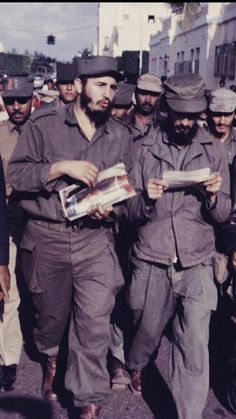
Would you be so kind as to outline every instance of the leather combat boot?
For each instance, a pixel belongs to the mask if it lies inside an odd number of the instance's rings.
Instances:
[[[142,391],[142,370],[131,370],[130,372],[131,382],[130,387],[132,392],[137,395],[141,395]]]
[[[12,364],[14,365],[4,366],[0,365],[0,392],[9,391],[13,390],[13,385],[16,379],[17,366],[16,364]]]
[[[79,415],[77,419],[96,419],[99,415],[99,413],[101,409],[101,407],[93,404],[90,405],[81,407],[78,409]]]
[[[57,365],[57,356],[49,356],[48,358],[46,371],[43,382],[42,389],[42,394],[44,398],[45,399],[51,401],[56,401],[58,400],[58,396],[55,392],[54,388],[55,384],[55,380]]]

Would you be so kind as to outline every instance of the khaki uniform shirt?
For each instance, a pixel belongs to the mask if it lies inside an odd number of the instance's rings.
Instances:
[[[6,196],[9,197],[11,193],[12,189],[8,181],[7,176],[7,166],[17,142],[19,135],[19,128],[14,125],[13,123],[8,120],[9,121],[5,121],[0,124],[0,154],[2,158],[3,164],[4,173],[6,185]]]

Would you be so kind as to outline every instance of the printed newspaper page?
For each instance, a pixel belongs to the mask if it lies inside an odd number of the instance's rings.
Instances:
[[[180,188],[190,186],[194,184],[199,183],[206,181],[210,174],[210,168],[202,168],[202,169],[190,171],[164,171],[163,174],[162,179],[166,181],[168,185],[167,189],[174,188]]]
[[[133,187],[129,184],[124,163],[120,163],[99,173],[95,186],[89,187],[82,187],[78,184],[74,184],[60,190],[59,193],[65,216],[71,221],[82,217],[89,214],[91,208],[99,204],[103,205],[105,207],[109,206],[134,196],[136,193]]]

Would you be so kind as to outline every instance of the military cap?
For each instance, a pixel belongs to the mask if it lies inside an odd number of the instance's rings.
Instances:
[[[9,77],[4,85],[2,97],[4,98],[13,97],[29,97],[33,95],[33,79],[32,77],[24,76],[12,76],[14,77]]]
[[[118,81],[120,81],[124,79],[123,75],[118,71],[118,63],[116,59],[112,57],[102,56],[93,56],[95,57],[90,57],[86,59],[79,59],[77,71],[79,76],[94,77],[104,76],[109,75],[113,77]]]
[[[236,93],[233,91],[229,89],[223,88],[219,88],[217,89],[212,91],[210,95],[209,109],[213,112],[221,112],[230,113],[235,111],[236,107]]]
[[[74,81],[74,80],[77,76],[77,64],[73,63],[57,63],[57,82],[63,81],[66,82]]]
[[[199,113],[205,110],[207,106],[207,102],[205,94],[205,85],[204,81],[200,75],[193,73],[188,73],[186,74],[178,74],[170,77],[165,80],[164,85],[165,95],[166,101],[168,105],[173,111],[187,113]]]
[[[36,91],[38,92],[36,93],[40,96],[42,96],[52,98],[57,98],[55,97],[59,96],[59,91],[57,90],[49,90],[40,89]]]
[[[137,87],[138,89],[152,92],[157,93],[161,93],[162,91],[162,82],[160,78],[154,74],[148,73],[147,73],[140,76],[137,81]]]
[[[115,98],[114,102],[114,106],[129,106],[132,102],[132,98],[135,87],[134,85],[128,83],[124,83],[120,82],[117,87],[118,89]]]

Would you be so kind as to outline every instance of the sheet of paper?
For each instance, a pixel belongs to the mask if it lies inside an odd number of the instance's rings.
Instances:
[[[204,182],[209,177],[210,173],[210,168],[204,168],[202,169],[190,171],[164,171],[163,174],[162,178],[168,183],[168,185],[167,189],[174,188],[180,188],[193,185],[194,184]]]

